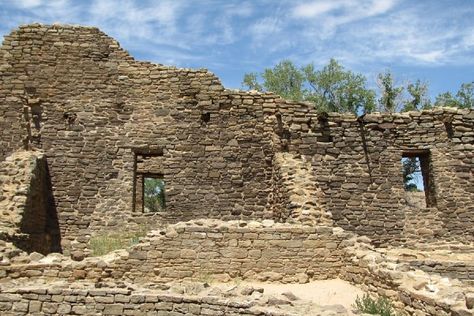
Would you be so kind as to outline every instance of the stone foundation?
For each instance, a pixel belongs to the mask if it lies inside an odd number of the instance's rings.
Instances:
[[[147,290],[136,291],[128,289],[112,288],[94,288],[93,284],[86,285],[73,289],[66,287],[33,286],[28,288],[10,289],[4,291],[0,296],[0,310],[3,315],[127,315],[206,315],[214,316],[223,315],[235,316],[240,315],[261,315],[289,316],[294,314],[283,311],[279,312],[270,307],[255,306],[255,301],[243,301],[237,298],[222,298],[215,296],[203,297],[165,293],[161,291]]]
[[[71,284],[85,281],[100,284],[104,282],[127,282],[148,288],[169,282],[182,282],[186,280],[202,282],[233,282],[237,280],[292,283],[304,283],[316,279],[342,278],[360,286],[372,294],[388,297],[398,309],[416,315],[473,315],[472,297],[474,287],[455,279],[449,279],[414,269],[411,263],[403,262],[391,252],[382,249],[378,250],[366,243],[367,239],[363,237],[356,237],[337,228],[272,223],[268,221],[259,222],[253,221],[248,222],[240,221],[228,222],[205,220],[172,225],[166,229],[153,231],[138,244],[126,250],[120,250],[103,257],[89,258],[79,262],[53,254],[43,258],[31,255],[23,258],[19,256],[8,265],[0,266],[3,288],[10,289],[20,282],[44,282],[48,280],[63,280]],[[14,293],[24,293],[20,286]],[[18,301],[25,301],[17,295]]]

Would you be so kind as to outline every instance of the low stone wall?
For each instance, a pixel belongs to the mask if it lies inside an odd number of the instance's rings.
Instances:
[[[276,223],[270,220],[259,222],[232,221],[228,222],[206,220],[183,223],[169,226],[167,230],[156,231],[142,242],[129,250],[129,254],[114,261],[114,274],[126,279],[135,280],[143,278],[149,280],[166,281],[176,279],[205,279],[210,278],[225,281],[236,278],[280,282],[306,282],[310,279],[325,279],[337,277],[342,265],[342,242],[351,235],[338,228],[321,226],[317,227]]]
[[[411,248],[398,248],[378,249],[379,252],[383,252],[392,260],[396,260],[397,263],[408,266],[413,270],[421,270],[431,274],[435,274],[452,279],[457,279],[469,285],[474,285],[474,245],[467,243],[462,244],[458,243],[442,243],[436,244],[430,243],[428,244],[420,243]]]
[[[474,288],[456,279],[444,278],[438,275],[430,274],[420,270],[415,270],[405,263],[401,263],[395,258],[391,259],[384,254],[371,249],[367,244],[354,243],[354,245],[346,248],[346,263],[341,271],[341,277],[346,280],[359,285],[366,291],[376,295],[380,295],[389,298],[395,305],[398,310],[402,310],[412,315],[422,316],[435,315],[474,315]]]
[[[51,254],[43,258],[32,254],[27,258],[19,256],[0,266],[1,283],[21,283],[25,281],[62,280],[74,285],[78,282],[131,282],[135,284],[163,284],[167,282],[190,280],[205,282],[225,282],[234,280],[304,283],[312,279],[328,279],[340,277],[360,286],[367,292],[388,297],[398,309],[413,315],[474,315],[474,288],[467,283],[412,269],[409,262],[404,262],[394,256],[386,249],[373,249],[367,237],[356,237],[338,228],[276,223],[267,219],[261,222],[251,221],[240,221],[198,220],[189,222],[170,225],[166,229],[152,231],[136,245],[126,250],[120,250],[105,256],[75,261],[60,255]],[[24,285],[15,293],[16,301],[6,301],[6,312],[13,309],[13,302],[17,303],[15,308],[25,308],[22,293],[29,293]],[[103,303],[89,297],[88,301],[103,309]],[[31,301],[36,301],[35,295],[27,297]],[[108,299],[110,304],[115,306],[116,301]],[[55,306],[59,308],[60,302],[54,302]],[[92,294],[80,295],[85,298]],[[125,304],[121,312],[125,313]]]
[[[266,312],[264,308],[255,308],[254,302],[215,297],[203,297],[163,293],[149,290],[145,292],[133,291],[129,289],[111,288],[79,288],[75,289],[65,288],[52,288],[45,286],[39,286],[30,288],[13,288],[5,290],[0,295],[0,311],[2,315],[116,315],[230,315],[267,315],[284,316],[290,314],[283,312]]]
[[[312,279],[328,279],[338,277],[343,264],[344,250],[344,241],[352,235],[341,229],[323,226],[314,227],[292,224],[275,223],[269,219],[261,222],[251,221],[240,221],[200,220],[170,225],[165,229],[152,231],[136,245],[128,249],[115,252],[104,257],[90,258],[77,262],[59,255],[53,255],[33,261],[30,257],[16,258],[16,262],[0,266],[0,274],[4,279],[39,278],[48,278],[74,280],[86,279],[95,280],[127,280],[133,282],[164,282],[187,279],[210,281],[229,281],[233,279],[239,279],[291,283],[304,283]]]

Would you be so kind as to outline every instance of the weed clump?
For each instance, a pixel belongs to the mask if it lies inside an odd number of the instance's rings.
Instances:
[[[393,308],[392,304],[387,298],[379,296],[376,300],[372,299],[368,294],[364,294],[362,298],[357,297],[355,302],[353,306],[360,312],[370,314],[384,316],[394,316],[396,315]]]

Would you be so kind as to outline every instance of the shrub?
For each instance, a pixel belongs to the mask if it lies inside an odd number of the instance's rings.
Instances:
[[[383,316],[395,316],[395,311],[394,313],[393,307],[391,303],[387,298],[379,296],[376,300],[372,299],[368,294],[364,294],[362,298],[357,297],[354,306],[359,312]]]

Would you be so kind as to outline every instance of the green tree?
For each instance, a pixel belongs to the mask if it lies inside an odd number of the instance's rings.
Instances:
[[[442,93],[437,96],[436,95],[435,106],[440,107],[460,107],[460,105],[457,99],[449,92],[444,92],[446,93]]]
[[[449,107],[468,108],[474,108],[474,81],[469,83],[463,83],[458,91],[455,96],[449,92],[442,93],[437,96],[435,102],[435,106]]]
[[[263,91],[263,87],[258,82],[258,74],[256,73],[246,73],[243,80],[242,85],[250,90],[252,90]]]
[[[418,190],[416,184],[412,182],[415,178],[416,174],[417,173],[421,172],[420,164],[418,159],[415,157],[410,157],[406,158],[403,158],[402,162],[403,168],[403,176],[404,186],[406,191],[416,191]]]
[[[474,80],[473,82],[467,83],[463,83],[460,88],[456,95],[460,103],[460,107],[463,108],[474,108]]]
[[[394,81],[391,71],[386,70],[384,73],[380,73],[377,78],[377,82],[381,91],[381,96],[379,100],[380,109],[385,112],[396,112],[400,106],[401,102],[402,93],[404,89],[402,86],[396,87]]]
[[[166,206],[165,193],[165,184],[163,179],[157,178],[144,178],[144,207],[150,211],[155,212],[164,210]]]
[[[402,111],[414,111],[429,108],[431,107],[431,103],[428,94],[428,85],[418,80],[414,83],[409,83],[407,86],[407,91],[411,98],[405,101],[403,106]]]
[[[375,106],[375,92],[366,88],[366,79],[363,75],[354,73],[346,69],[334,59],[331,59],[329,63],[322,70],[316,71],[312,63],[302,68],[309,86],[313,89],[307,93],[306,99],[315,102],[321,109],[331,112],[348,112],[357,113],[361,111],[369,112],[374,110]]]
[[[271,91],[287,99],[297,101],[303,100],[304,88],[303,90],[304,78],[303,74],[290,60],[283,60],[273,68],[269,68],[265,69],[261,76],[263,78],[263,82],[261,85],[258,81],[259,74],[255,73],[249,73],[245,74],[242,84],[245,88],[261,91]]]
[[[263,80],[261,84],[258,79],[259,75],[256,73],[251,73],[245,74],[242,84],[245,88],[261,91],[271,91],[288,99],[298,101],[304,100],[313,102],[318,110],[327,111],[360,113],[361,112],[371,112],[375,107],[375,92],[366,87],[366,79],[363,75],[354,73],[345,69],[335,59],[331,59],[329,63],[320,70],[316,70],[313,64],[309,64],[301,68],[297,68],[291,61],[287,60],[282,61],[273,68],[267,68],[260,75]]]
[[[278,64],[272,69],[269,68],[264,70],[262,76],[264,80],[264,86],[266,90],[274,92],[282,96],[282,97],[297,101],[303,100],[304,91],[304,87],[303,87],[305,79],[303,74],[290,60],[284,60]]]

